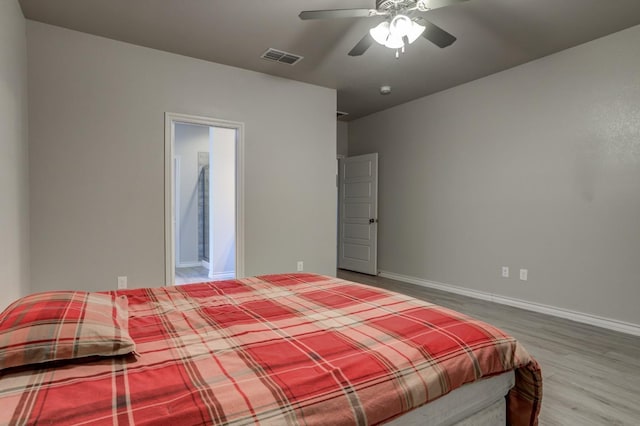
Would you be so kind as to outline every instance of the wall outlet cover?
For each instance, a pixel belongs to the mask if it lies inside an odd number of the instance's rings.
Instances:
[[[127,287],[127,277],[125,276],[120,276],[117,278],[118,288],[119,289],[126,289]]]
[[[509,267],[505,266],[504,265],[501,269],[501,276],[504,278],[508,278],[509,276]]]
[[[526,269],[520,269],[520,280],[527,281],[528,279],[528,270]]]

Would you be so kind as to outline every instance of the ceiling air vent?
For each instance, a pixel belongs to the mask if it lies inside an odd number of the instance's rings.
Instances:
[[[286,52],[271,48],[270,48],[262,54],[261,58],[264,59],[276,62],[278,62],[290,65],[294,65],[304,58],[301,56]]]

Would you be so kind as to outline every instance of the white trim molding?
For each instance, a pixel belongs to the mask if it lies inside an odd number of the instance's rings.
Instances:
[[[379,276],[395,280],[469,297],[493,302],[566,319],[632,335],[640,336],[640,324],[635,324],[585,313],[509,297],[437,282],[381,270],[380,269]]]
[[[235,272],[233,271],[227,271],[223,272],[209,273],[209,278],[215,281],[219,280],[230,279],[234,279],[235,277]]]
[[[198,267],[202,267],[202,262],[200,261],[190,261],[192,262],[186,261],[188,262],[180,262],[176,264],[176,268],[185,268]]]
[[[173,175],[172,186],[174,193],[175,212],[180,212],[181,212],[181,156],[174,156],[173,161],[174,171]],[[180,241],[181,243],[181,229],[179,220],[175,220],[174,225],[174,234],[175,238],[174,245],[176,267],[182,267],[181,256]],[[180,213],[177,215],[180,216]]]

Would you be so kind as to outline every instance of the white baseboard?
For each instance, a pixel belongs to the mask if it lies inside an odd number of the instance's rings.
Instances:
[[[201,266],[207,269],[210,269],[210,263],[204,260],[201,261]]]
[[[603,328],[633,335],[640,336],[640,325],[580,312],[538,303],[465,288],[418,278],[381,270],[378,274],[382,277],[448,292],[497,303],[567,319]]]
[[[235,271],[227,271],[223,272],[209,273],[209,278],[213,280],[219,280],[230,279],[235,278]]]
[[[195,267],[201,267],[202,265],[203,264],[199,261],[194,261],[190,262],[181,262],[176,264],[177,269],[178,268]]]

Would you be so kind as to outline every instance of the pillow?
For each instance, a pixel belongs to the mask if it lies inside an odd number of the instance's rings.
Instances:
[[[126,354],[135,351],[135,344],[128,332],[128,303],[125,296],[116,297],[106,294],[71,291],[59,291],[33,294],[19,299],[0,314],[0,370],[12,367],[58,360],[66,360],[94,356],[112,356]]]

